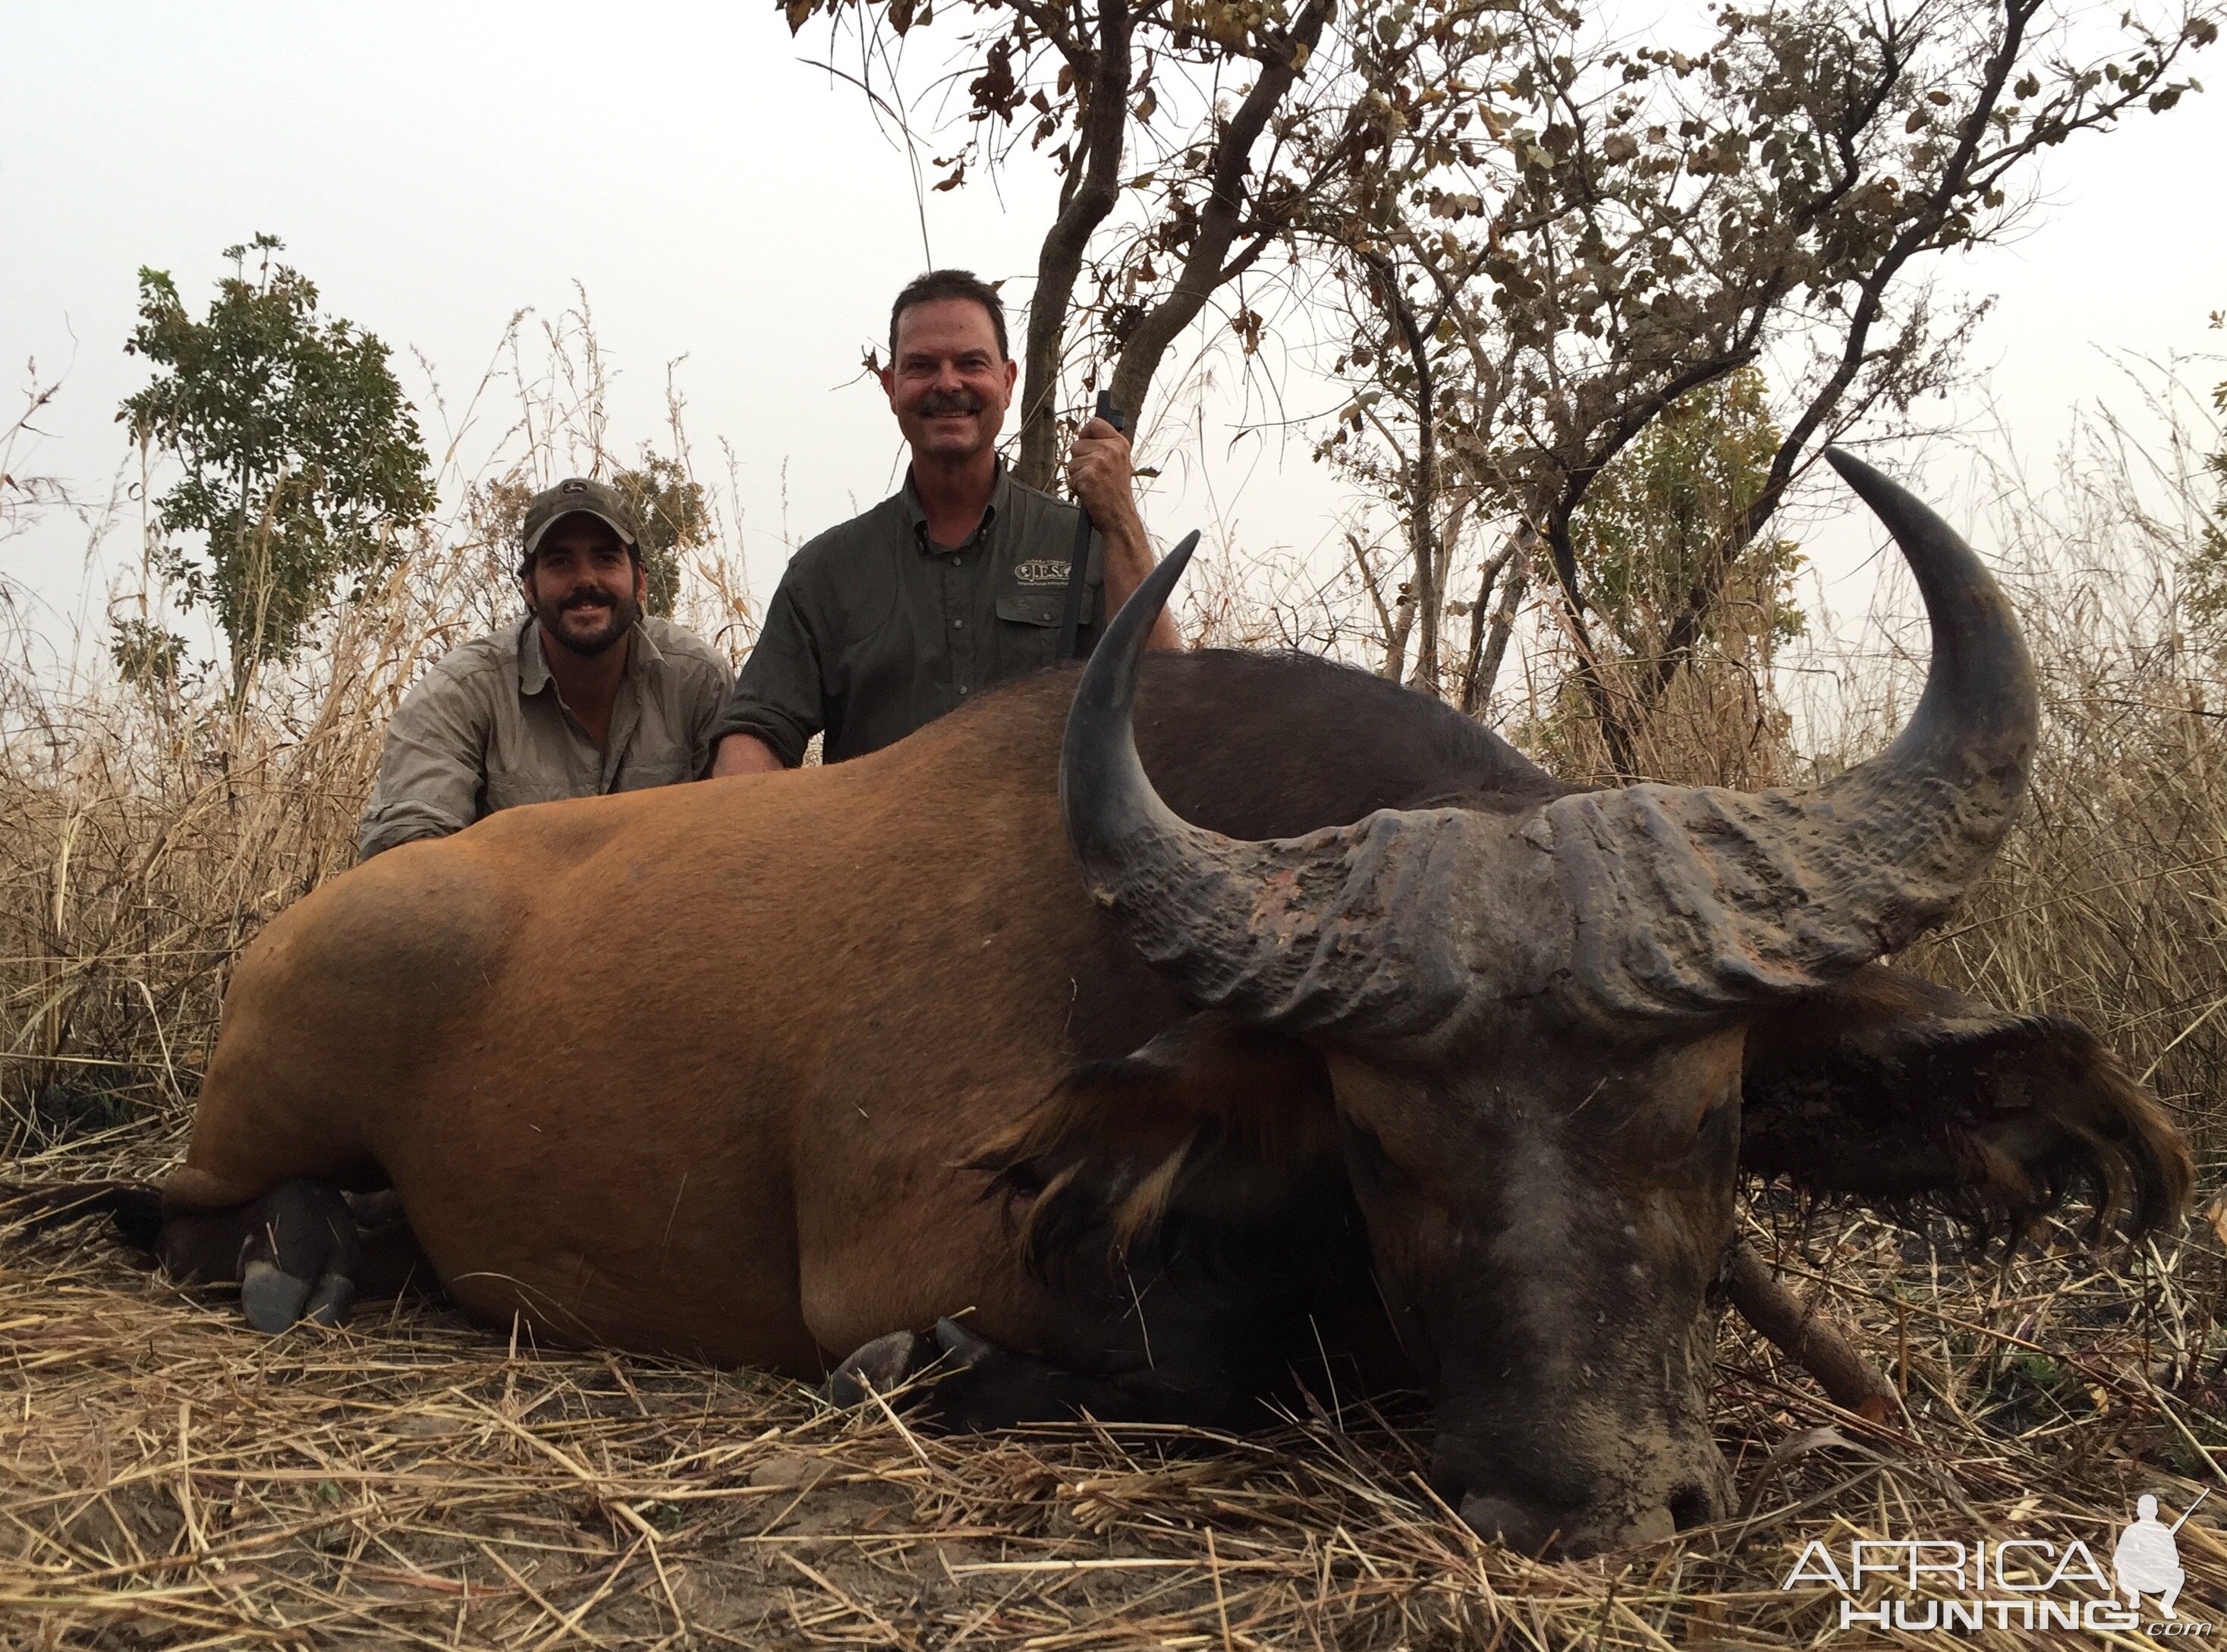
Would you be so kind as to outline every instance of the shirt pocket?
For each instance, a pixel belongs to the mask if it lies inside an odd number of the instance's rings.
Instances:
[[[999,594],[994,603],[1000,647],[1000,677],[1008,677],[1048,667],[1055,663],[1066,594],[1062,587],[1021,588]],[[1086,590],[1085,620],[1087,623],[1089,593]]]
[[[1067,613],[1067,585],[1022,585],[1006,590],[998,598],[998,633],[1016,662],[1016,671],[1049,665],[1060,647],[1060,621]],[[1086,584],[1082,590],[1082,611],[1075,622],[1087,628],[1098,609],[1098,587]]]

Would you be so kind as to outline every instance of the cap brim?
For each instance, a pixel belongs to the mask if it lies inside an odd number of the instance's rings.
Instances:
[[[618,520],[590,506],[580,505],[565,510],[550,518],[526,538],[523,552],[528,556],[533,555],[540,544],[555,526],[575,515],[589,516],[610,528],[623,545],[630,548],[638,548],[638,542],[634,533]]]

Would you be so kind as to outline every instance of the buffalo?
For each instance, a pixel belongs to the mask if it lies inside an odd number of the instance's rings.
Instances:
[[[2035,679],[2006,600],[1970,550],[1929,510],[1870,469],[1835,456],[1913,568],[1934,629],[1930,675],[1911,724],[1882,756],[1810,790],[1565,787],[1452,708],[1359,672],[1297,655],[1139,653],[1188,554],[1171,554],[1124,609],[1088,664],[1025,678],[882,752],[838,765],[520,809],[385,855],[324,885],[274,921],[239,960],[183,1162],[162,1189],[157,1252],[178,1277],[238,1281],[253,1324],[333,1319],[420,1256],[469,1313],[566,1339],[881,1386],[941,1362],[926,1401],[961,1427],[1067,1415],[1229,1423],[1314,1356],[1426,1391],[1437,1419],[1432,1482],[1479,1532],[1579,1554],[1710,1521],[1726,1508],[1726,1471],[1708,1426],[1712,1349],[1742,1169],[1895,1211],[1943,1207],[1982,1228],[2020,1228],[2079,1187],[2139,1229],[2167,1221],[2186,1198],[2189,1158],[2158,1105],[2076,1024],[1994,1011],[1875,963],[1939,920],[1987,864],[2019,807],[2037,732]]]

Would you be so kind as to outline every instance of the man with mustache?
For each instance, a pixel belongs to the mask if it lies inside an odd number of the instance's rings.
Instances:
[[[824,732],[823,757],[831,762],[884,747],[1004,680],[1054,662],[1077,526],[1076,507],[1020,485],[999,464],[995,444],[1017,381],[999,294],[967,271],[941,270],[917,277],[897,296],[890,317],[890,361],[880,379],[912,456],[904,486],[886,501],[811,540],[791,558],[722,720],[715,773],[722,775],[797,766],[813,735]],[[1094,522],[1079,647],[1084,653],[1155,563],[1132,492],[1129,443],[1110,424],[1094,418],[1081,431],[1069,457],[1068,477]],[[1171,619],[1159,616],[1150,646],[1180,647]]]
[[[520,804],[643,788],[697,779],[705,773],[730,679],[724,660],[692,632],[642,612],[648,591],[637,526],[622,496],[604,482],[574,477],[534,496],[525,515],[518,576],[529,612],[520,624],[463,644],[444,657],[405,697],[387,733],[377,783],[360,826],[360,857],[366,859],[405,841],[448,835],[495,811]]]

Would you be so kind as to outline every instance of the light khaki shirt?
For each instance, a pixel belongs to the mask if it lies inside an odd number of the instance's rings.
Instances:
[[[495,811],[524,804],[657,787],[699,778],[710,769],[713,726],[726,703],[732,676],[721,657],[698,636],[667,622],[646,616],[629,634],[628,668],[617,692],[605,745],[599,750],[563,703],[543,656],[539,624],[530,617],[514,628],[472,640],[444,656],[405,697],[386,737],[378,780],[360,825],[360,858],[365,859],[405,841],[450,834]]]

